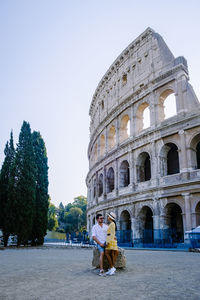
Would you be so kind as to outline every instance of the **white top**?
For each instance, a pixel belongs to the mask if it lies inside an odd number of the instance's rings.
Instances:
[[[98,223],[96,224],[92,227],[92,237],[94,236],[98,239],[100,243],[104,243],[106,242],[107,232],[108,227],[107,225],[103,223],[103,224],[102,228]]]

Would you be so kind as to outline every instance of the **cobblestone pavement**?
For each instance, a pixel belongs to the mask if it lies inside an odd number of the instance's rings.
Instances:
[[[91,299],[115,300],[122,299],[126,300],[133,299],[153,299],[157,300],[162,299],[193,299],[195,300],[200,299],[200,253],[161,251],[127,250],[125,252],[127,259],[127,268],[122,271],[117,271],[116,275],[104,277],[97,276],[97,270],[91,267],[92,249],[75,249],[53,248],[14,249],[8,249],[0,252],[0,300],[9,299],[30,300],[43,299],[70,299],[74,300]]]

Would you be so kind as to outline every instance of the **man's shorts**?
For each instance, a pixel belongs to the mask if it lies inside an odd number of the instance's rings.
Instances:
[[[102,247],[98,244],[97,245],[97,249],[98,249],[100,253],[104,252],[104,248]]]

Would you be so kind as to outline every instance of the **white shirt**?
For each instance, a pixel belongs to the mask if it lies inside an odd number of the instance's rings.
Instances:
[[[98,223],[96,224],[92,227],[92,237],[94,237],[94,236],[98,239],[100,243],[104,244],[106,242],[107,232],[108,227],[107,225],[103,223],[103,224],[101,227]]]

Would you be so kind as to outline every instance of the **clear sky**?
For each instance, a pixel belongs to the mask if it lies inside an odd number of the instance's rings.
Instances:
[[[191,82],[198,97],[200,100],[200,0],[138,1],[132,0],[73,0],[0,0],[0,98],[1,104],[0,133],[0,164],[4,158],[3,150],[13,128],[16,143],[23,120],[30,122],[32,130],[40,131],[46,145],[48,153],[49,175],[49,193],[54,204],[58,205],[61,201],[65,204],[72,202],[74,197],[82,194],[86,196],[85,178],[88,171],[87,148],[89,140],[89,106],[94,92],[101,78],[118,55],[139,35],[149,26],[160,33],[175,56],[184,55],[188,62]]]

